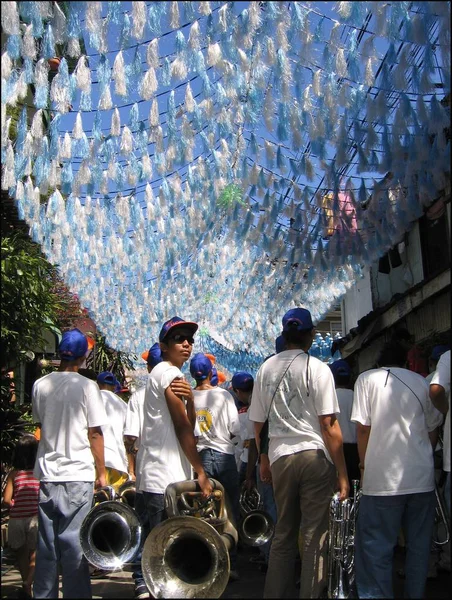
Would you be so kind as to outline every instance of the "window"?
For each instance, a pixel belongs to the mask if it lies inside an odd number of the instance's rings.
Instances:
[[[419,226],[424,278],[427,279],[441,272],[450,266],[450,239],[447,216],[447,210],[444,210],[442,215],[435,219],[430,218],[426,215],[419,219]]]

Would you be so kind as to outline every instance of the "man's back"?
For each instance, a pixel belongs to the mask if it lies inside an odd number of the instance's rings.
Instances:
[[[41,423],[41,437],[35,469],[35,476],[43,481],[94,481],[95,477],[94,463],[88,438],[88,427],[104,426],[107,421],[100,392],[96,383],[74,372],[64,371],[52,373],[36,381],[33,387],[33,415],[35,422]]]
[[[105,410],[107,415],[108,423],[103,432],[104,436],[105,466],[127,473],[128,467],[127,458],[123,438],[127,408],[127,404],[118,396],[112,392],[107,390],[100,391],[104,401]]]
[[[335,413],[339,411],[333,377],[327,366],[317,359],[298,349],[284,351],[268,359],[261,367],[257,375],[250,410],[250,420],[264,422],[268,417],[269,423],[269,455],[271,464],[280,456],[307,449],[326,449],[320,430],[319,415]]]
[[[238,435],[240,432],[240,427],[237,409],[235,405],[233,397],[225,390],[216,387],[211,389],[194,391],[194,400],[200,434],[198,441],[198,450],[209,448],[228,454],[234,454],[234,447],[229,434]]]
[[[423,377],[406,369],[395,367],[367,370],[359,376],[355,384],[352,419],[371,428],[366,454],[363,488],[363,492],[370,495],[384,495],[407,494],[434,490],[432,447],[427,433],[438,425],[436,417],[431,415],[427,383]]]

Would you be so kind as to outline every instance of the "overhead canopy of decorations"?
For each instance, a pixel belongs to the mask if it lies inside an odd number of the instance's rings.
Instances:
[[[272,352],[284,312],[295,305],[307,307],[318,322],[370,264],[394,245],[445,187],[451,151],[444,130],[450,119],[441,101],[450,91],[450,2],[94,2],[6,2],[2,3],[2,186],[16,201],[19,212],[51,262],[57,264],[69,288],[78,295],[112,347],[139,354],[157,340],[161,322],[175,314],[199,322],[203,349],[218,354],[222,348],[227,369],[251,368]]]

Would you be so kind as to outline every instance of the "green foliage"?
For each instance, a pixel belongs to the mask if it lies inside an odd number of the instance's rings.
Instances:
[[[224,187],[217,201],[218,206],[224,209],[232,208],[235,204],[239,204],[245,206],[246,204],[243,199],[243,192],[242,188],[238,184],[230,183]]]
[[[12,235],[3,236],[1,244],[1,276],[2,280],[1,297],[1,331],[2,343],[0,359],[2,368],[12,369],[18,364],[26,351],[36,347],[42,340],[42,332],[44,328],[51,329],[56,321],[57,312],[62,309],[62,305],[57,296],[52,289],[52,279],[56,270],[42,255],[38,246],[21,232],[17,232]]]

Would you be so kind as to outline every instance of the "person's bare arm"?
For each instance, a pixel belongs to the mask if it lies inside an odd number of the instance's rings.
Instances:
[[[265,423],[265,422],[259,423],[261,422],[254,422],[255,440],[257,451],[259,454],[260,450],[260,437],[261,431]]]
[[[249,490],[256,485],[256,467],[258,455],[257,447],[255,439],[249,439],[248,455],[248,459],[245,480],[247,489]]]
[[[95,487],[102,487],[106,486],[106,474],[104,452],[104,441],[102,429],[99,425],[98,427],[92,427],[88,428],[88,437],[92,454],[94,459],[96,469],[97,479],[96,477]]]
[[[186,402],[186,412],[189,420],[194,430],[196,423],[196,413],[194,403],[194,399],[193,390],[189,383],[184,379],[178,378],[180,379],[175,378],[170,386],[175,395]]]
[[[136,436],[124,435],[124,445],[126,450],[128,463],[128,472],[131,479],[134,480],[136,479],[136,455],[135,442],[138,438]]]
[[[204,495],[207,496],[212,493],[212,486],[208,479],[203,467],[200,457],[197,451],[195,438],[193,432],[193,427],[188,417],[184,404],[175,394],[169,386],[165,391],[165,396],[167,404],[174,426],[177,437],[182,449],[192,466],[198,477],[198,481]]]
[[[439,434],[439,429],[437,426],[435,429],[429,432],[428,433],[431,445],[432,445],[433,451],[434,451],[438,442]]]
[[[365,457],[369,438],[371,429],[371,426],[364,425],[358,422],[356,427],[357,435],[357,442],[360,465],[361,480],[362,480],[364,467],[365,463]]]
[[[436,384],[430,384],[429,388],[429,392],[430,398],[435,408],[443,414],[446,415],[449,408],[447,399],[445,389],[442,385]]]
[[[5,488],[2,499],[2,507],[9,509],[11,506],[13,496],[14,486],[14,476],[17,471],[14,469],[10,471],[7,477],[7,480]]]
[[[340,495],[340,499],[343,500],[349,496],[349,484],[344,455],[343,450],[343,443],[342,434],[339,423],[335,414],[331,414],[318,416],[323,440],[336,468],[338,476],[338,484]]]

